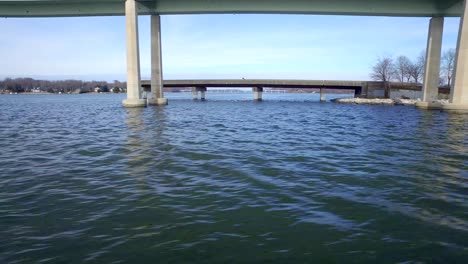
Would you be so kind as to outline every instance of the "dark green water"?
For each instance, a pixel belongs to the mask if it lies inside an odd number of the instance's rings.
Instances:
[[[169,94],[170,104],[164,108],[124,109],[121,105],[122,95],[0,96],[0,263],[468,263],[468,115],[419,110],[412,107],[359,106],[318,103],[317,95],[266,94],[262,103],[252,103],[250,94],[208,94],[207,102],[193,102],[188,94]]]

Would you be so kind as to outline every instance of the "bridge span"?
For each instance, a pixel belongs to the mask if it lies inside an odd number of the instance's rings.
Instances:
[[[203,99],[204,101],[207,88],[213,87],[220,88],[224,87],[247,88],[252,88],[254,96],[254,100],[262,100],[263,88],[320,88],[321,101],[325,101],[325,89],[331,89],[350,90],[354,91],[355,96],[360,96],[363,90],[367,86],[367,82],[363,81],[348,81],[326,80],[290,80],[268,79],[218,79],[214,80],[211,80],[165,80],[163,83],[163,87],[172,88],[192,88],[194,99],[198,99],[198,93],[200,92],[202,101]],[[142,81],[142,85],[145,90],[151,90],[151,81]]]
[[[164,87],[195,87],[199,86],[206,87],[259,87],[282,88],[322,88],[326,87],[332,89],[355,89],[360,88],[368,83],[365,81],[352,81],[330,80],[305,80],[271,79],[210,79],[206,80],[199,79],[195,80],[164,80]],[[147,87],[151,86],[151,81],[147,80],[142,80],[142,86]]]
[[[401,93],[408,93],[420,92],[423,88],[421,84],[392,82],[386,85],[382,82],[368,81],[325,80],[302,80],[280,79],[214,79],[204,80],[199,79],[195,80],[163,80],[163,88],[190,88],[193,93],[194,99],[199,99],[198,94],[201,93],[201,100],[205,99],[207,88],[252,88],[254,96],[254,100],[262,100],[262,94],[265,88],[298,89],[319,89],[320,93],[320,100],[325,101],[327,90],[348,90],[353,92],[355,97],[361,97],[368,98],[381,97],[385,94],[390,94],[394,91],[401,95]],[[142,86],[145,92],[151,92],[151,80],[142,80]],[[438,87],[438,94],[447,97],[450,93],[450,88],[444,87]]]
[[[377,16],[398,16],[431,17],[429,25],[423,86],[423,102],[417,106],[424,108],[437,108],[451,110],[468,110],[468,0],[336,0],[332,1],[314,0],[203,0],[72,0],[0,0],[0,17],[40,17],[85,16],[126,15],[127,69],[127,99],[122,102],[125,107],[141,107],[146,106],[147,101],[142,98],[138,29],[138,14],[151,15],[151,90],[154,98],[148,102],[152,104],[168,104],[163,94],[163,87],[161,45],[161,32],[160,15],[173,14],[236,14],[245,13],[268,14],[303,14]],[[445,105],[436,104],[438,89],[444,17],[461,16],[456,56],[453,85],[450,94],[450,103]]]

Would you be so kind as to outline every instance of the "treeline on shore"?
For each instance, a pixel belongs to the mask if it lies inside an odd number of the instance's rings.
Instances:
[[[0,81],[0,93],[76,93],[99,92],[126,92],[126,82],[121,82],[117,80],[111,83],[106,81],[91,81],[69,80],[59,80],[55,81],[45,80],[36,80],[32,78],[7,78]]]
[[[425,56],[426,56],[425,51],[422,51],[418,57],[413,60],[405,56],[399,56],[395,59],[391,56],[383,56],[378,58],[376,62],[372,67],[372,71],[370,75],[373,80],[385,82],[383,83],[394,81],[404,83],[423,83],[426,59]],[[456,53],[455,49],[451,48],[442,53],[440,64],[439,83],[439,87],[449,87],[452,85]]]

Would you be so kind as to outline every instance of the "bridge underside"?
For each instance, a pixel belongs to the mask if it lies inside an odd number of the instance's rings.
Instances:
[[[313,14],[336,15],[381,16],[409,16],[414,17],[461,16],[463,8],[463,0],[331,0],[327,1],[321,0],[176,0],[141,0],[137,11],[140,15],[161,14],[221,14],[225,13],[240,14],[254,13],[259,14]],[[4,0],[0,0],[0,17],[51,17],[74,16],[108,16],[125,15],[124,0]]]

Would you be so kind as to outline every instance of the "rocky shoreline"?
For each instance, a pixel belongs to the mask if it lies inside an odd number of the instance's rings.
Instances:
[[[364,98],[339,98],[335,99],[332,99],[331,102],[338,103],[349,104],[370,105],[414,105],[422,100],[418,99],[384,99],[376,98],[372,99]],[[438,100],[438,103],[443,104],[449,103],[448,102],[448,100]]]

